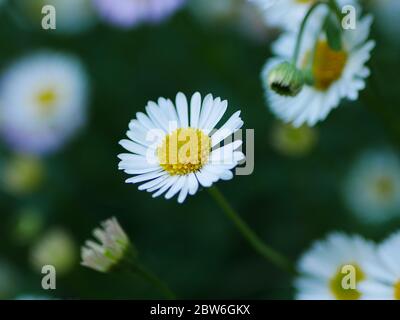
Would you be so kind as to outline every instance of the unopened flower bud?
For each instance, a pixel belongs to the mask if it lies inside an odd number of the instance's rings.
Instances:
[[[293,97],[299,94],[302,89],[304,85],[304,78],[302,73],[296,66],[291,63],[287,62],[283,62],[275,67],[269,72],[268,79],[268,84],[270,88],[278,94],[284,96],[288,96]]]
[[[115,218],[111,218],[102,223],[102,228],[98,228],[94,230],[93,235],[100,242],[98,243],[91,241],[87,241],[81,251],[82,265],[100,272],[109,272],[114,268],[135,256],[136,254],[128,237]]]

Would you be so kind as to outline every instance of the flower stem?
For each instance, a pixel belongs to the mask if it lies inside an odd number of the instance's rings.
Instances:
[[[296,273],[294,268],[287,258],[282,255],[278,252],[266,245],[242,219],[236,212],[216,186],[208,189],[211,195],[224,212],[232,221],[243,236],[264,259],[272,263],[279,268],[294,274]]]
[[[161,291],[167,299],[175,299],[176,295],[172,292],[166,284],[155,275],[144,267],[136,263],[131,271],[140,276]]]
[[[327,3],[321,1],[317,1],[310,7],[308,11],[304,17],[300,26],[300,29],[298,35],[297,34],[296,44],[293,56],[292,61],[295,66],[297,66],[297,62],[299,57],[300,49],[301,44],[306,25],[308,20],[314,11],[318,6],[322,4],[326,4]]]
[[[300,48],[304,32],[305,32],[305,28],[308,21],[315,9],[321,5],[327,5],[330,10],[333,11],[337,18],[340,24],[341,18],[341,13],[337,4],[335,0],[328,0],[328,2],[321,0],[320,1],[316,1],[309,9],[302,21],[299,32],[297,36],[295,48],[292,59],[292,63],[296,66],[297,66],[297,64],[300,52]]]

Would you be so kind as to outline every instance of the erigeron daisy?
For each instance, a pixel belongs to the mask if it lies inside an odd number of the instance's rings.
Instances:
[[[360,289],[363,293],[363,299],[384,300],[400,300],[400,232],[396,232],[381,244],[377,247],[377,257],[368,264],[366,270],[368,276],[367,280],[360,284]]]
[[[22,58],[9,66],[3,74],[0,84],[0,133],[5,141],[16,151],[39,154],[48,153],[58,149],[83,126],[86,120],[86,107],[88,91],[88,81],[84,68],[78,59],[66,54],[43,51]]]
[[[242,127],[243,123],[240,117],[240,111],[235,112],[215,133],[213,130],[223,117],[228,107],[228,101],[215,98],[210,94],[204,97],[203,102],[199,93],[194,93],[189,103],[184,93],[177,93],[175,104],[169,99],[159,98],[157,103],[150,101],[146,107],[147,115],[140,112],[136,114],[137,119],[131,121],[127,135],[129,140],[120,140],[120,144],[130,152],[118,155],[120,159],[119,168],[134,177],[127,179],[126,183],[142,183],[138,190],[146,190],[153,193],[153,198],[165,194],[165,198],[169,199],[178,194],[178,202],[182,203],[188,194],[193,195],[198,191],[199,186],[208,187],[219,180],[230,180],[233,176],[232,170],[238,163],[244,159],[244,154],[237,150],[242,144],[242,140],[236,140],[219,147],[220,143],[226,139],[232,138],[233,134]]]
[[[81,253],[82,265],[100,272],[109,272],[131,254],[133,254],[133,247],[128,237],[115,218],[114,217],[101,223],[102,228],[97,228],[93,231],[93,235],[99,243],[90,240],[86,241],[85,246],[81,248]]]
[[[350,209],[361,221],[368,222],[384,222],[396,216],[400,216],[400,159],[398,155],[388,150],[371,151],[361,155],[360,159],[356,162],[345,183],[344,196],[346,203]]]
[[[52,229],[43,235],[39,240],[32,248],[30,254],[30,261],[32,265],[37,271],[41,272],[43,266],[47,265],[51,265],[56,268],[57,274],[61,275],[66,274],[74,268],[77,260],[77,248],[74,240],[71,235],[62,229]]]
[[[365,89],[365,79],[369,74],[369,70],[366,66],[375,43],[367,40],[372,20],[372,16],[366,16],[358,21],[356,30],[342,30],[342,47],[341,51],[335,51],[329,47],[325,35],[320,34],[321,26],[315,28],[315,24],[307,24],[303,38],[298,61],[298,67],[304,69],[311,64],[311,71],[314,80],[313,84],[305,84],[300,93],[293,97],[279,95],[269,87],[269,73],[274,67],[292,58],[297,38],[297,32],[288,32],[281,36],[273,46],[273,50],[277,56],[269,60],[262,71],[262,79],[266,93],[266,97],[270,108],[281,120],[292,123],[296,127],[306,124],[313,126],[318,122],[324,120],[332,109],[337,107],[342,99],[357,100],[360,90]],[[323,19],[318,22],[322,23]]]
[[[265,24],[263,18],[262,13],[254,6],[249,6],[244,0],[190,0],[188,3],[187,8],[200,23],[209,26],[210,24],[222,28],[233,28],[238,31],[243,35],[254,41],[265,43],[269,39],[272,34]]]
[[[312,5],[316,3],[316,0],[247,0],[253,3],[263,12],[265,21],[267,25],[293,31],[298,29],[305,15]],[[337,2],[340,7],[347,5],[357,6],[357,0],[338,0]],[[313,13],[320,17],[324,16],[328,12],[328,8],[325,6],[321,6]]]
[[[157,23],[169,17],[184,4],[185,0],[105,0],[93,0],[93,4],[99,15],[109,22],[120,27],[128,28],[143,23]]]
[[[298,264],[298,271],[300,274],[295,281],[296,295],[296,299],[305,300],[352,300],[362,298],[362,294],[359,289],[359,284],[366,280],[366,265],[370,260],[374,258],[374,244],[366,240],[359,236],[350,236],[340,233],[332,233],[325,240],[317,241],[301,258]],[[353,276],[355,286],[349,286],[347,276]]]
[[[271,137],[271,143],[274,148],[278,152],[284,155],[295,157],[299,157],[304,156],[311,152],[316,144],[317,140],[317,133],[315,129],[307,126],[303,126],[298,128],[293,127],[292,125],[279,122],[275,124],[272,128]]]

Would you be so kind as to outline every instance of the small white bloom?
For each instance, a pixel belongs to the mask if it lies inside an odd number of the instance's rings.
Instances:
[[[267,25],[293,31],[298,30],[303,19],[310,8],[316,1],[314,0],[248,0],[254,3],[263,13],[265,22]],[[324,16],[328,11],[327,6],[321,5],[313,12],[313,16],[320,18]],[[356,0],[338,0],[338,5],[341,7],[345,5],[351,5],[356,6],[357,2]]]
[[[384,300],[400,300],[400,232],[396,232],[381,244],[377,247],[377,257],[366,266],[367,280],[360,284],[360,289],[363,294],[363,299]]]
[[[292,125],[279,122],[272,127],[271,138],[271,143],[274,148],[280,153],[284,155],[296,157],[304,156],[311,152],[315,146],[318,139],[318,132],[313,128],[307,126],[303,126],[298,128],[293,127]]]
[[[366,279],[366,265],[370,260],[374,258],[374,244],[366,240],[359,236],[350,236],[340,233],[332,233],[325,240],[317,241],[301,258],[298,264],[298,270],[300,275],[295,281],[295,286],[297,291],[296,298],[302,300],[329,300],[333,299],[346,300],[360,299],[362,295],[358,287],[360,283]],[[347,278],[353,277],[355,286],[353,288]]]
[[[305,30],[297,66],[301,69],[310,68],[314,79],[314,83],[305,85],[300,93],[294,97],[285,97],[277,94],[268,87],[268,77],[270,70],[284,61],[291,61],[294,50],[297,36],[297,32],[288,32],[282,35],[273,46],[273,50],[278,57],[269,60],[262,71],[262,78],[269,106],[276,116],[286,122],[290,122],[297,127],[307,123],[310,127],[320,121],[324,120],[332,109],[337,107],[342,99],[357,100],[359,91],[365,89],[365,78],[369,76],[369,70],[366,64],[370,57],[371,51],[375,45],[374,41],[367,41],[373,17],[369,16],[359,19],[356,30],[343,30],[342,49],[336,52],[330,48],[324,35],[320,35],[321,26],[315,28],[315,24],[310,24]],[[325,20],[321,19],[320,24]]]
[[[400,160],[397,155],[389,151],[371,151],[361,156],[350,173],[347,179],[344,191],[345,200],[349,207],[362,221],[373,222],[382,222],[400,214]]]
[[[51,265],[55,267],[58,275],[66,274],[72,270],[77,260],[77,249],[74,241],[70,234],[61,229],[53,229],[46,233],[33,247],[30,253],[30,259],[33,266],[40,273],[44,265]]]
[[[98,228],[94,230],[93,235],[100,243],[97,243],[90,240],[86,241],[85,246],[82,247],[81,253],[82,265],[100,272],[107,272],[117,265],[129,254],[129,250],[132,250],[132,246],[128,237],[120,226],[115,217],[102,222],[102,228]]]
[[[136,114],[137,119],[131,121],[127,135],[130,140],[123,140],[119,143],[131,153],[120,154],[119,168],[127,173],[135,176],[126,180],[127,183],[144,183],[139,186],[139,190],[146,190],[153,193],[153,198],[166,193],[164,198],[169,199],[178,194],[178,202],[182,203],[188,194],[193,195],[198,191],[199,186],[208,187],[219,180],[229,180],[233,178],[232,170],[238,163],[244,159],[244,154],[237,150],[242,144],[242,140],[236,140],[219,147],[220,142],[230,137],[243,126],[243,122],[240,117],[240,111],[234,113],[216,132],[212,131],[220,121],[227,110],[228,102],[219,98],[215,98],[210,94],[205,97],[203,102],[199,93],[195,93],[189,102],[184,94],[177,93],[175,106],[170,99],[159,98],[157,103],[150,101],[146,108],[147,115],[140,112]]]
[[[21,59],[10,66],[2,76],[0,87],[0,133],[9,145],[18,151],[38,154],[51,152],[57,149],[77,131],[86,122],[86,113],[87,91],[88,87],[86,74],[80,62],[74,57],[64,54],[49,52],[39,52]]]

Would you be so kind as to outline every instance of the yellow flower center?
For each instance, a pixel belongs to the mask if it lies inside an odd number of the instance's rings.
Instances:
[[[317,0],[296,0],[297,3],[304,4],[311,4],[315,2]]]
[[[394,286],[394,297],[396,300],[400,300],[400,279]]]
[[[318,90],[325,91],[336,81],[341,77],[343,71],[346,64],[348,55],[345,51],[335,51],[331,49],[326,41],[318,41],[316,45],[315,54],[312,69],[313,74],[315,82],[314,83],[314,87]]]
[[[395,187],[393,182],[391,178],[389,177],[381,176],[375,183],[375,188],[377,193],[381,198],[386,200],[390,199],[393,195],[395,190]]]
[[[54,89],[49,88],[39,92],[36,97],[37,105],[38,103],[39,111],[43,114],[47,114],[51,112],[54,108],[55,104],[57,100],[57,95]]]
[[[198,171],[207,163],[211,149],[211,141],[210,137],[202,132],[201,130],[192,128],[179,128],[165,137],[162,143],[157,150],[157,154],[161,167],[171,175],[184,175]]]
[[[353,263],[354,264],[349,264],[339,267],[335,275],[331,279],[329,284],[331,292],[337,300],[356,300],[361,297],[361,293],[357,290],[356,285],[365,279],[365,275],[361,269],[358,265]]]

